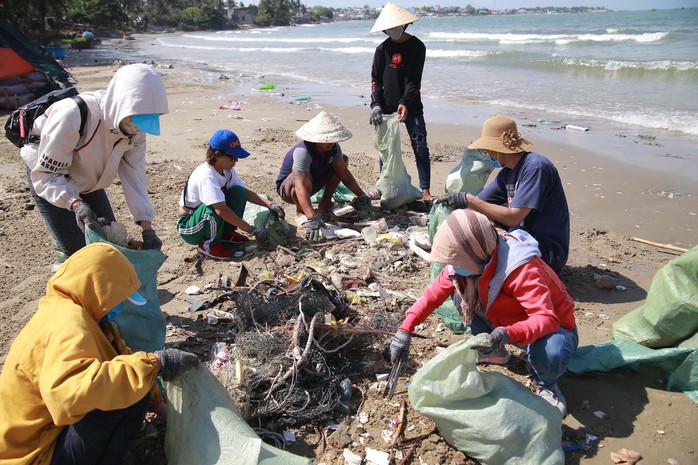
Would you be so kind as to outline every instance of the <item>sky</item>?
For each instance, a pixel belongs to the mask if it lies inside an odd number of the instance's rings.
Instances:
[[[477,8],[504,9],[509,9],[525,7],[550,6],[570,7],[575,6],[602,6],[614,10],[643,10],[677,8],[685,7],[690,8],[698,7],[698,0],[519,0],[393,0],[397,4],[404,7],[419,6],[465,6],[469,4]],[[302,0],[306,6],[319,5],[329,7],[344,7],[359,6],[379,7],[384,5],[389,0]]]

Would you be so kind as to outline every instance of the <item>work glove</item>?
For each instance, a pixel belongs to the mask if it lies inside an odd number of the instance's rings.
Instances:
[[[277,220],[281,219],[285,219],[285,213],[284,209],[275,202],[272,202],[269,207],[268,207],[273,217]]]
[[[155,352],[155,355],[159,358],[161,367],[160,374],[163,380],[170,381],[185,371],[199,364],[200,362],[197,356],[191,353],[175,349],[163,349]]]
[[[75,208],[74,211],[76,218],[76,223],[80,230],[84,233],[86,226],[93,222],[97,222],[97,216],[86,202],[79,202]]]
[[[454,210],[457,209],[463,209],[467,208],[468,203],[467,198],[467,192],[453,192],[444,195],[438,198],[435,202],[437,204],[443,204],[448,207]]]
[[[162,242],[153,229],[143,230],[142,234],[144,249],[146,250],[153,249],[157,250],[161,250],[162,246]]]
[[[361,193],[356,199],[355,204],[356,208],[361,210],[368,209],[371,207],[371,201],[369,197],[364,193]]]
[[[307,225],[306,240],[310,242],[317,241],[321,239],[320,228],[327,228],[327,225],[323,222],[319,216],[314,217],[309,219]]]
[[[268,234],[266,230],[262,228],[258,227],[254,227],[253,231],[251,233],[255,238],[257,242],[263,242],[268,238]]]
[[[383,116],[382,111],[380,106],[376,106],[372,108],[372,109],[369,121],[371,125],[376,126],[382,124],[383,120]]]
[[[491,333],[486,335],[485,340],[481,343],[471,345],[470,347],[484,354],[488,354],[494,352],[503,348],[509,339],[509,332],[503,327],[496,327]]]
[[[394,366],[400,359],[404,361],[408,358],[411,339],[411,334],[402,329],[398,329],[391,342],[390,347],[391,362]]]

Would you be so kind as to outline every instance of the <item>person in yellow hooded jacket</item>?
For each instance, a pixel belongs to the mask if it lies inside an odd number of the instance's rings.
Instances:
[[[136,304],[144,304],[145,300],[137,292],[141,285],[134,268],[125,256],[109,243],[95,243],[82,248],[62,264],[48,282],[46,294],[40,301],[37,311],[13,342],[0,376],[0,462],[4,464],[62,464],[121,464],[138,432],[145,416],[157,376],[169,381],[200,361],[195,355],[174,349],[167,349],[150,353],[129,351],[112,322],[127,299]]]

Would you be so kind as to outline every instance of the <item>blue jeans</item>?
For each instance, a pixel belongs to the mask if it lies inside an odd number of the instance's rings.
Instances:
[[[78,227],[74,213],[64,208],[57,207],[41,197],[36,193],[32,183],[30,170],[27,168],[28,183],[32,197],[51,237],[56,255],[56,262],[61,263],[78,250],[86,245],[84,234]],[[98,218],[103,217],[111,221],[115,221],[115,217],[110,203],[104,190],[101,189],[90,193],[80,195],[81,199],[90,206]]]
[[[539,386],[549,386],[557,383],[558,378],[566,372],[570,361],[576,351],[578,344],[578,335],[576,326],[572,331],[559,327],[556,331],[541,338],[526,347],[527,357],[533,371],[533,378]],[[470,326],[471,332],[474,335],[484,332],[491,332],[493,328],[490,322],[485,320],[480,315],[475,315]]]
[[[78,422],[64,428],[57,439],[50,465],[120,465],[123,461],[140,430],[146,414],[150,397],[149,393],[140,401],[124,409],[109,411],[94,410],[86,415]]]
[[[430,154],[427,142],[427,132],[425,122],[423,115],[418,116],[408,116],[404,123],[405,123],[410,139],[412,148],[415,155],[416,164],[419,178],[419,189],[430,189]],[[379,160],[379,167],[382,171],[382,161]]]

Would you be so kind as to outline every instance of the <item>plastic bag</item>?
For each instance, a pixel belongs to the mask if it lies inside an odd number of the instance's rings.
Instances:
[[[561,446],[561,430],[562,418],[559,410],[514,380],[498,372],[479,372],[476,367],[477,351],[469,348],[474,342],[482,342],[486,334],[481,334],[452,345],[428,362],[415,374],[408,390],[411,403],[415,409],[436,423],[440,433],[448,443],[485,465],[502,465],[527,464],[550,465],[564,464],[565,459]]]
[[[243,215],[243,220],[250,224],[266,230],[268,222],[273,221],[273,216],[268,208],[248,202],[247,201]],[[288,234],[290,231],[290,227],[286,221],[279,219],[279,221],[283,226],[284,234]],[[272,201],[271,197],[265,194],[258,194],[260,197]]]
[[[659,348],[676,346],[686,339],[693,337],[698,330],[698,245],[689,251],[669,262],[659,270],[653,279],[645,303],[641,306],[618,320],[613,326],[613,339],[626,339],[648,347]]]
[[[411,178],[407,172],[402,157],[400,139],[400,125],[397,114],[383,115],[383,122],[375,127],[374,138],[374,146],[380,153],[380,158],[383,164],[380,176],[375,187],[380,191],[381,195],[380,205],[384,210],[393,210],[422,198],[422,194],[420,190],[411,184]]]
[[[571,372],[580,373],[591,371],[599,371],[604,372],[623,367],[636,369],[641,365],[657,366],[663,369],[667,375],[667,388],[682,390],[693,402],[698,403],[698,349],[685,347],[678,348],[652,349],[627,340],[616,340],[603,343],[578,348],[568,367]]]
[[[128,258],[134,267],[141,284],[138,292],[148,301],[142,306],[136,306],[127,300],[123,303],[124,309],[115,319],[122,337],[129,348],[135,352],[139,351],[152,352],[164,348],[166,321],[159,305],[157,289],[157,272],[167,258],[165,254],[158,250],[132,250],[107,241],[99,225],[94,224],[85,229],[85,238],[87,244],[98,242],[109,242]]]
[[[473,195],[477,195],[484,187],[490,174],[494,168],[491,164],[487,162],[478,150],[465,149],[461,162],[448,174],[445,184],[445,190],[447,193],[454,192],[467,192]]]
[[[205,366],[201,364],[183,373],[172,382],[164,382],[168,401],[167,426],[165,441],[165,450],[169,465],[258,465],[309,465],[312,461],[281,450],[264,443],[247,423],[240,416],[228,392]]]
[[[333,194],[333,199],[338,202],[345,203],[349,203],[356,197],[354,193],[342,183],[340,182]],[[324,187],[311,197],[311,203],[319,203],[324,195],[325,189]]]

